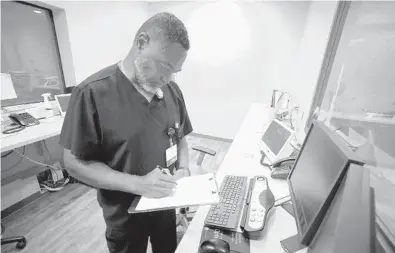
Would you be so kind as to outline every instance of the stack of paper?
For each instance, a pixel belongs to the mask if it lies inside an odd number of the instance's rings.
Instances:
[[[214,204],[218,203],[219,201],[218,189],[214,174],[210,173],[209,174],[199,175],[181,178],[182,179],[177,180],[177,185],[173,194],[170,196],[162,198],[151,198],[141,197],[132,203],[129,209],[129,213],[144,212],[177,208],[195,206]]]

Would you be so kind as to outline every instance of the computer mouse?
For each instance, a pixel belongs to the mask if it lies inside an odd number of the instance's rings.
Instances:
[[[207,240],[203,241],[200,247],[200,253],[230,253],[230,248],[229,243],[221,239],[212,238],[212,239]]]

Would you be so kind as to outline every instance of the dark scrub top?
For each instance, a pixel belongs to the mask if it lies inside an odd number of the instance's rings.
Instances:
[[[60,143],[74,155],[82,159],[99,161],[104,163],[114,170],[141,176],[147,174],[158,165],[166,167],[165,150],[170,147],[170,141],[166,131],[178,122],[180,126],[179,137],[181,138],[193,131],[188,115],[182,93],[177,84],[172,82],[162,87],[163,96],[160,100],[156,95],[150,103],[140,94],[122,72],[117,63],[94,74],[73,89],[70,101],[64,121],[60,137]],[[128,215],[127,210],[135,196],[129,193],[98,189],[98,201],[103,210],[105,221],[109,227],[126,226]]]

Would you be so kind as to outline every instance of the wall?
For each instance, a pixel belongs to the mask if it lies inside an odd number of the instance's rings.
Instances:
[[[132,45],[135,33],[139,27],[148,17],[148,2],[130,1],[44,1],[50,4],[65,9],[70,39],[77,84],[82,81],[91,74],[111,64],[115,63],[125,57]]]
[[[312,100],[324,57],[331,28],[335,14],[337,5],[337,1],[314,1],[311,4],[309,9],[305,28],[301,40],[300,49],[297,55],[295,63],[293,65],[292,71],[289,75],[289,84],[287,89],[291,94],[293,98],[293,103],[299,104],[301,113],[303,111],[303,117],[298,125],[299,129],[303,129],[309,114],[309,113]],[[303,131],[300,132],[299,139],[303,139],[304,135]]]
[[[185,23],[190,34],[191,48],[182,72],[177,75],[177,80],[184,94],[194,130],[197,133],[232,139],[236,134],[244,118],[250,104],[254,102],[270,102],[271,93],[274,88],[283,87],[288,90],[289,85],[287,77],[291,71],[304,29],[309,6],[309,2],[236,2],[219,6],[211,3],[203,2],[160,2],[150,4],[150,10],[152,15],[158,12],[167,11],[174,13]]]
[[[68,22],[68,26],[77,84],[101,68],[105,67],[122,59],[131,47],[135,32],[141,24],[148,16],[147,8],[148,4],[144,2],[107,2],[45,1],[44,3],[65,9]],[[1,171],[2,186],[19,178],[28,180],[29,176],[36,174],[41,170],[44,170],[44,167],[36,165],[25,159],[15,167],[19,160],[19,155],[15,153],[1,159]],[[58,137],[54,137],[46,140],[47,146],[51,154],[35,144],[26,146],[25,155],[37,161],[42,162],[50,163],[54,160],[59,160],[62,155],[62,150],[58,143]],[[22,199],[13,199],[13,203]],[[25,184],[21,181],[19,188]],[[22,153],[23,148],[17,150]],[[6,205],[10,204],[9,200]]]

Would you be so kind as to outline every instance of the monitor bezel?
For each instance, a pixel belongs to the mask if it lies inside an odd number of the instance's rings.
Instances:
[[[63,111],[58,99],[58,97],[66,97],[71,97],[71,93],[66,93],[68,94],[63,94],[55,95],[55,99],[59,110],[61,115],[64,117],[66,114],[67,110],[65,111]],[[70,98],[69,98],[69,102],[70,102]]]
[[[351,163],[328,210],[321,226],[309,248],[309,252],[314,253],[330,251],[335,252],[360,253],[374,253],[376,244],[375,225],[375,211],[374,192],[370,185],[370,171],[363,166]],[[358,243],[354,243],[360,239],[363,240]]]
[[[335,224],[334,243],[333,248],[334,252],[359,252],[374,253],[375,251],[376,231],[375,218],[375,209],[374,190],[370,185],[370,171],[363,166],[351,164],[344,182],[345,187],[341,201],[341,204],[337,219],[337,223]],[[364,225],[364,229],[360,231],[363,235],[364,240],[358,244],[353,243],[356,239],[360,238],[361,234],[350,234],[349,228],[358,222],[356,219],[361,217],[369,219],[369,222],[357,224]],[[365,251],[361,251],[360,247],[361,243],[365,244]],[[351,239],[351,243],[343,243],[343,242]]]
[[[333,200],[338,189],[350,164],[352,163],[360,165],[363,165],[364,163],[358,160],[355,154],[352,150],[347,147],[343,141],[322,122],[318,121],[314,121],[311,125],[304,141],[304,142],[290,173],[288,176],[287,181],[290,193],[292,205],[293,210],[298,233],[301,239],[301,245],[309,246],[320,226],[330,205]],[[329,194],[325,201],[321,204],[318,210],[304,232],[302,232],[298,213],[298,209],[294,191],[290,180],[301,155],[303,154],[303,151],[307,142],[310,137],[311,133],[315,127],[317,127],[324,131],[328,136],[330,140],[334,142],[334,143],[343,154],[347,160],[344,167],[340,170]]]
[[[276,119],[273,119],[268,126],[265,131],[262,135],[260,139],[260,150],[263,152],[270,162],[276,161],[278,159],[282,152],[290,142],[294,136],[295,135],[295,131],[286,125],[282,122]],[[264,137],[267,131],[273,122],[275,122],[281,126],[285,129],[290,133],[290,135],[282,146],[277,155],[275,155],[271,148],[263,141],[263,137]]]

